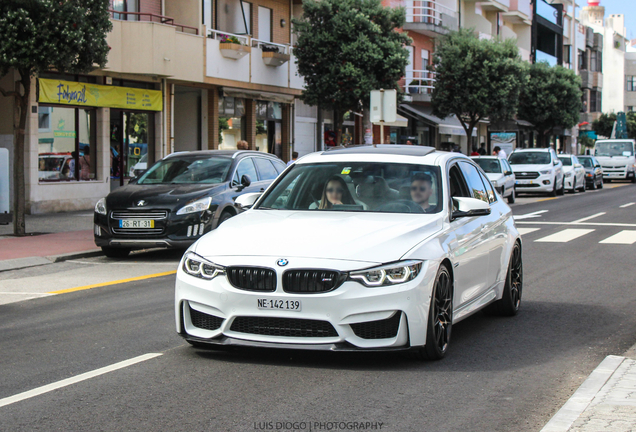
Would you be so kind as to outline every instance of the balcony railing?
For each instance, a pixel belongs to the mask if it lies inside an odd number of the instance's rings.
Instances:
[[[456,19],[458,15],[456,10],[448,7],[435,0],[423,1],[407,0],[405,1],[406,13],[406,23],[427,23],[437,25],[443,25],[443,15],[449,16]]]
[[[288,55],[290,46],[286,44],[279,44],[252,38],[251,41],[251,46],[254,48],[259,48],[266,52],[276,52],[280,54],[284,54]]]
[[[408,71],[407,75],[404,79],[404,83],[402,86],[403,91],[408,94],[427,94],[431,93],[434,87],[435,79],[435,73],[427,70],[414,70],[412,71]]]
[[[170,25],[175,27],[184,33],[189,33],[197,35],[199,31],[198,28],[180,24],[174,23],[174,19],[170,17],[150,13],[140,12],[127,12],[123,11],[109,10],[112,18],[117,20],[130,21],[153,22]]]
[[[225,42],[231,37],[237,38],[241,45],[250,46],[250,37],[246,35],[240,35],[226,32],[212,29],[208,29],[208,37],[212,39],[218,40],[221,42]]]

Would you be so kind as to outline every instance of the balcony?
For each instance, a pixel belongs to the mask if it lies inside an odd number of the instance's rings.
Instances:
[[[581,87],[585,89],[590,89],[593,87],[593,83],[594,77],[592,72],[588,70],[579,70],[579,75],[581,78],[582,82]]]
[[[203,78],[203,56],[204,38],[198,35],[198,28],[175,23],[171,17],[146,13],[111,11],[113,29],[107,36],[107,43],[111,49],[108,56],[108,62],[105,69],[120,73],[151,75],[162,77],[169,77],[186,81],[200,82]]]
[[[450,31],[458,29],[458,14],[454,6],[445,5],[443,0],[418,1],[412,0],[405,0],[406,14],[406,24],[402,27],[406,30],[417,32],[433,38],[437,36],[446,34]]]
[[[549,64],[551,66],[556,66],[558,63],[558,58],[549,54],[544,52],[537,49],[536,52],[536,62],[545,62]]]
[[[509,11],[510,5],[511,0],[483,0],[479,1],[482,11],[500,12],[504,12],[504,13]],[[473,0],[468,0],[471,1]]]
[[[430,102],[435,80],[435,73],[427,70],[415,70],[407,72],[407,76],[400,82],[400,87],[410,101],[419,102]]]
[[[256,39],[246,35],[240,35],[209,29],[206,50],[206,77],[237,81],[243,83],[249,83],[296,89],[302,89],[304,85],[303,79],[298,75],[294,57],[290,45],[273,43]]]
[[[510,6],[508,11],[502,14],[504,20],[512,24],[524,24],[529,26],[532,25],[532,15],[530,3],[530,0],[510,0]]]

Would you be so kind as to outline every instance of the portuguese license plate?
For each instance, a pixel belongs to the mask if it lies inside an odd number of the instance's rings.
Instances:
[[[284,300],[266,299],[260,298],[262,299],[257,299],[257,303],[258,309],[269,310],[276,310],[297,311],[301,311],[301,301],[297,300]]]
[[[146,220],[128,219],[124,219],[119,221],[119,228],[139,228],[141,229],[146,228],[154,228],[154,220]]]

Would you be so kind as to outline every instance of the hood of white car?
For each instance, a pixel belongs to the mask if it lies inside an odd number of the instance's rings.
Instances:
[[[384,263],[398,260],[410,249],[442,228],[442,213],[432,214],[363,213],[345,212],[266,210],[252,210],[229,219],[216,229],[203,237],[194,245],[194,251],[203,257],[226,256],[273,256],[281,258],[300,257],[360,261],[372,263]]]
[[[574,170],[574,167],[572,166],[568,166],[564,165],[563,167],[563,171],[565,172],[569,172]]]
[[[553,165],[549,164],[545,165],[530,165],[520,164],[518,165],[511,165],[515,174],[517,173],[524,172],[538,172],[544,170],[549,170],[553,169]]]

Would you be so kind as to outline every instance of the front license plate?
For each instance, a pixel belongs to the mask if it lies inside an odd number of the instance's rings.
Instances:
[[[520,185],[533,184],[533,181],[531,180],[519,180],[515,182],[517,183],[515,184]]]
[[[124,219],[119,221],[119,228],[154,228],[154,220],[144,220],[128,219]]]
[[[301,301],[295,300],[285,300],[263,299],[257,299],[257,303],[258,309],[269,310],[278,310],[297,311],[301,311]]]

